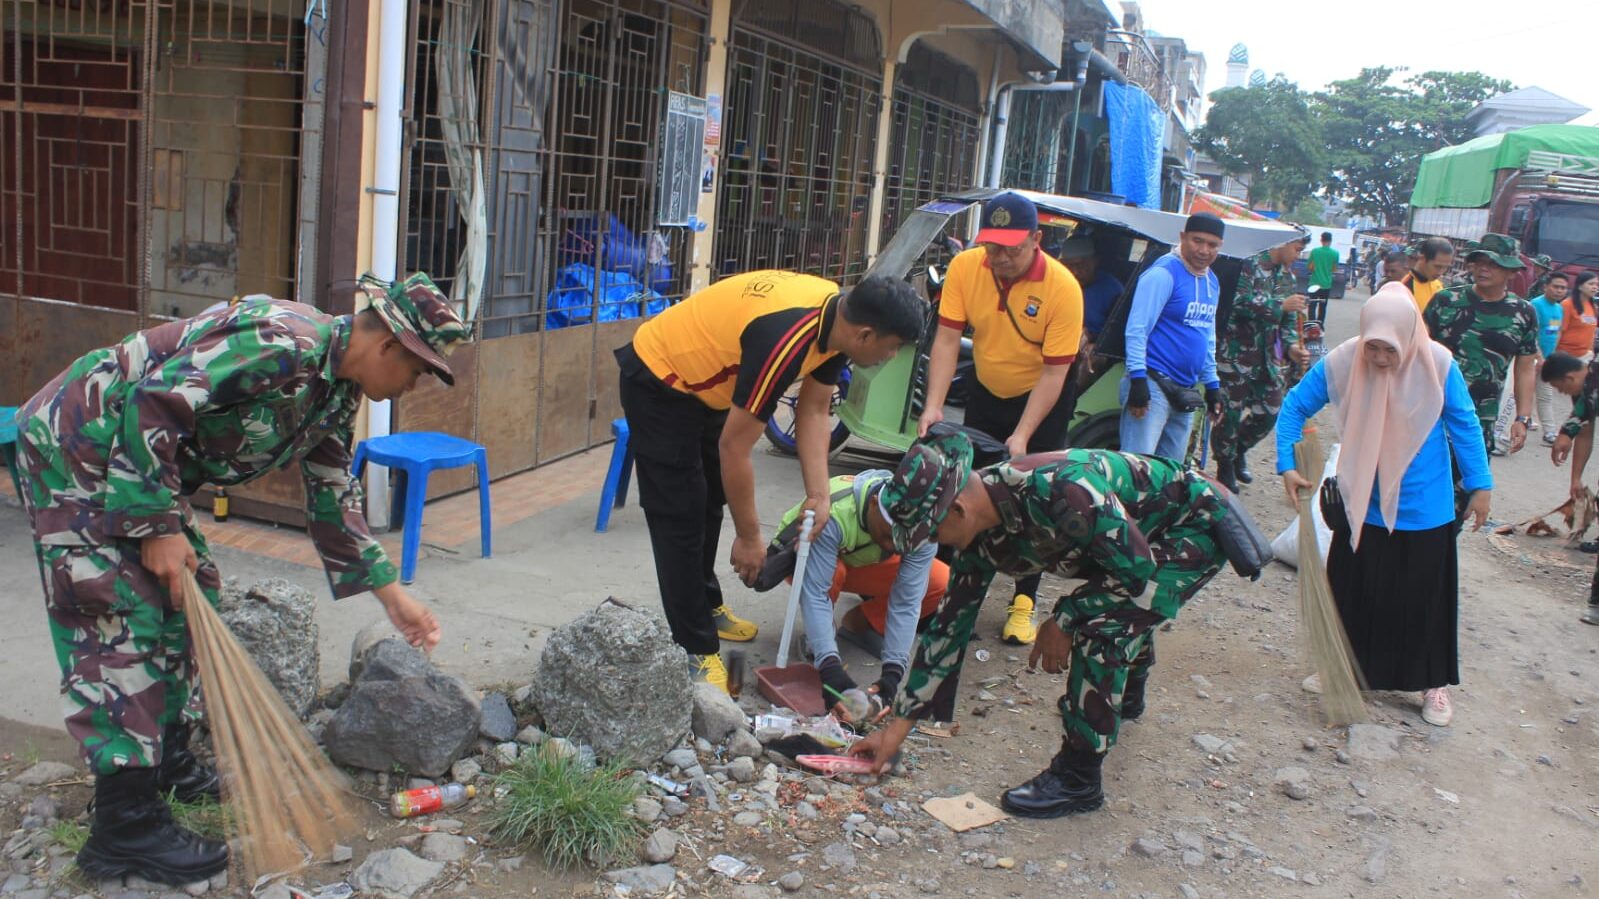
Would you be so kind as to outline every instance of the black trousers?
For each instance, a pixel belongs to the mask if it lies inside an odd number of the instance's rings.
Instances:
[[[974,376],[968,386],[968,396],[964,420],[966,426],[983,432],[1000,441],[1005,441],[1015,429],[1025,411],[1031,391],[1016,397],[1002,398],[994,395]],[[1046,415],[1029,440],[1027,448],[1029,453],[1052,452],[1066,448],[1067,434],[1075,407],[1076,395],[1075,379],[1070,374],[1055,405]],[[1016,580],[1015,595],[1027,595],[1036,601],[1042,575],[1032,575]]]
[[[711,612],[723,604],[721,589],[714,571],[726,502],[721,479],[719,442],[728,412],[711,409],[695,398],[664,385],[639,359],[629,343],[615,352],[621,370],[620,397],[629,428],[640,501],[650,538],[663,609],[675,641],[691,654],[707,655],[719,652],[720,642]]]
[[[1324,326],[1327,307],[1331,288],[1312,287],[1307,290],[1307,320],[1316,322]]]

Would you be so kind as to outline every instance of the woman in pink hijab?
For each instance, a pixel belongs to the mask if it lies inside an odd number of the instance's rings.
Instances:
[[[1277,425],[1278,469],[1291,502],[1297,507],[1301,492],[1315,487],[1295,470],[1294,446],[1302,439],[1304,422],[1331,403],[1341,445],[1337,468],[1337,489],[1347,521],[1335,529],[1327,564],[1328,578],[1357,661],[1371,690],[1423,691],[1422,716],[1428,723],[1446,727],[1454,715],[1447,686],[1458,683],[1456,513],[1451,455],[1470,498],[1464,517],[1475,519],[1474,531],[1487,521],[1492,485],[1481,429],[1466,383],[1447,349],[1430,339],[1406,287],[1393,281],[1383,286],[1360,310],[1360,336],[1336,346],[1286,396]]]

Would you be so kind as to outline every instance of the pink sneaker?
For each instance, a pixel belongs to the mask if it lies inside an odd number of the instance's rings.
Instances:
[[[1451,723],[1453,715],[1453,709],[1449,692],[1447,687],[1434,688],[1424,692],[1422,714],[1423,720],[1432,725],[1440,727],[1446,727]]]

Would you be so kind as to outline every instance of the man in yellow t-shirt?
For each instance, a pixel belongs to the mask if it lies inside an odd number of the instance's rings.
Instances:
[[[927,306],[904,281],[871,276],[846,293],[826,279],[792,272],[758,271],[720,280],[642,324],[630,343],[614,351],[621,371],[620,392],[665,614],[676,642],[697,658],[701,677],[726,690],[727,678],[718,640],[750,641],[757,635],[755,624],[735,617],[724,603],[714,570],[725,505],[731,508],[736,532],[730,563],[746,585],[754,582],[765,561],[766,548],[757,514],[751,452],[778,403],[794,381],[803,378],[796,411],[796,443],[807,496],[805,506],[826,522],[829,508],[828,457],[832,394],[846,362],[872,367],[894,356],[903,344],[920,340]]]
[[[1411,292],[1419,310],[1424,313],[1435,294],[1445,288],[1441,279],[1454,262],[1455,248],[1448,239],[1440,237],[1430,237],[1423,240],[1416,246],[1409,273],[1400,280]]]
[[[1064,449],[1075,397],[1066,387],[1067,375],[1082,341],[1083,297],[1078,281],[1064,265],[1041,250],[1037,209],[1030,199],[1011,191],[992,196],[983,206],[975,247],[956,256],[949,264],[940,300],[939,327],[930,356],[926,406],[919,422],[920,436],[943,418],[943,407],[953,375],[964,328],[971,327],[976,382],[969,386],[964,424],[1005,442],[1012,457]],[[1033,641],[1032,609],[1040,578],[1033,576],[1019,580],[1001,639],[1022,645]]]

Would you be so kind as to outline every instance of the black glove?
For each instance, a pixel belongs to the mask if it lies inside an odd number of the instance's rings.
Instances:
[[[1143,377],[1134,377],[1129,379],[1129,389],[1126,403],[1129,408],[1148,408],[1150,401],[1150,393],[1147,379]]]
[[[1218,387],[1207,387],[1205,391],[1205,402],[1212,415],[1220,416],[1223,406],[1222,390]]]

